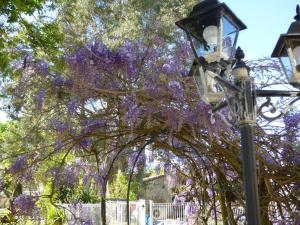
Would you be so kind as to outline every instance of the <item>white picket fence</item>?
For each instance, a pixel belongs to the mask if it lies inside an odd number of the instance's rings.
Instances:
[[[68,224],[73,225],[80,225],[89,222],[93,225],[101,225],[101,204],[78,204],[76,205],[63,205],[64,210],[67,217]],[[127,206],[126,201],[106,201],[106,218],[107,224],[112,225],[125,225],[127,220]],[[135,225],[146,224],[145,219],[145,203],[144,199],[139,201],[130,201],[129,206],[130,224]]]
[[[188,218],[185,212],[188,203],[175,204],[171,203],[154,203],[151,201],[140,200],[138,201],[130,201],[129,205],[130,225],[189,225],[192,218]],[[89,222],[93,225],[101,225],[101,204],[79,204],[77,205],[63,205],[67,217],[68,225],[80,225]],[[126,201],[106,201],[106,220],[108,225],[127,225],[127,206]],[[245,214],[244,211],[241,207],[234,210],[235,217]],[[244,216],[240,217],[239,224],[244,224]],[[215,224],[212,220],[209,224]]]

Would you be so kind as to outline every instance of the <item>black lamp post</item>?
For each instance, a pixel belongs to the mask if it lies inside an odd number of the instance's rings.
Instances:
[[[254,130],[256,123],[256,97],[267,97],[268,101],[261,106],[258,112],[262,112],[261,108],[270,105],[270,97],[274,96],[289,97],[299,97],[291,103],[293,103],[300,99],[300,91],[260,90],[255,90],[253,81],[249,74],[249,69],[243,61],[244,55],[243,51],[239,48],[235,51],[237,39],[240,30],[246,29],[244,23],[231,11],[227,5],[216,0],[204,0],[195,6],[188,17],[175,23],[185,31],[189,39],[196,58],[190,72],[190,76],[194,76],[198,91],[202,99],[207,103],[213,105],[213,113],[224,107],[228,107],[232,115],[231,123],[240,129],[243,165],[243,172],[246,202],[246,216],[248,225],[261,225],[257,180],[254,135]],[[300,10],[298,5],[296,20],[291,26],[287,34],[281,36],[272,55],[274,57],[280,57],[282,65],[288,66],[283,68],[289,77],[289,81],[293,86],[300,87]],[[262,118],[269,119],[264,114]]]

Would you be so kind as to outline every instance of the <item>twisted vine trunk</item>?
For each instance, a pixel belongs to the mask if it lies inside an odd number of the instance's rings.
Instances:
[[[226,204],[225,196],[223,192],[221,191],[220,195],[219,193],[220,197],[220,201],[221,211],[223,221],[223,225],[229,225],[228,222],[228,216]]]
[[[227,205],[228,213],[228,217],[231,225],[237,225],[237,223],[234,218],[234,213],[233,213],[231,205],[232,201],[232,195],[233,195],[232,191],[229,191],[225,193],[225,197]]]
[[[261,223],[264,225],[272,225],[271,221],[269,219],[269,210],[268,205],[269,207],[270,200],[265,180],[261,178],[260,180],[259,178],[259,183],[258,187],[260,203],[260,207],[261,213],[260,211],[261,217]]]
[[[228,182],[225,175],[217,168],[216,169],[216,173],[220,191],[219,197],[221,209],[221,212],[223,221],[223,225],[237,225],[236,221],[234,219],[234,215],[231,206],[232,197],[231,199],[232,192],[227,184]]]
[[[102,225],[106,225],[106,193],[105,195],[106,191],[106,186],[104,192],[104,193],[102,197],[101,198],[101,215]]]

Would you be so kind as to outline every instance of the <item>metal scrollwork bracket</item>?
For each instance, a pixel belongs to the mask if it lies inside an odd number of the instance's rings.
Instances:
[[[300,91],[277,90],[276,90],[257,90],[256,93],[256,97],[266,97],[266,102],[265,102],[261,105],[260,106],[258,110],[258,115],[260,116],[267,121],[270,122],[280,118],[286,114],[291,107],[293,105],[298,101],[300,100]],[[295,98],[290,102],[288,103],[284,110],[281,111],[278,115],[272,116],[267,115],[268,113],[273,115],[278,112],[278,110],[274,104],[273,105],[272,101],[271,97],[286,97]],[[265,108],[269,109],[265,112],[264,110]]]
[[[273,114],[273,115],[278,112],[278,110],[271,100],[271,96],[267,96],[266,98],[266,102],[263,103],[258,109],[258,115],[262,117],[264,119],[269,122],[272,122],[282,117],[286,114],[293,104],[300,100],[300,97],[294,99],[290,102],[288,104],[278,115],[272,116],[268,116],[267,113]],[[283,96],[286,97],[294,97],[292,96]],[[267,111],[264,111],[265,108],[267,108]],[[272,97],[278,97],[278,95],[274,96]]]

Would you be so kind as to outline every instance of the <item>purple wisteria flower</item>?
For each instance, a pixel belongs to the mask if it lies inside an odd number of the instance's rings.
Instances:
[[[16,160],[11,166],[9,169],[9,172],[13,174],[19,173],[24,171],[25,169],[28,165],[28,161],[26,156],[19,156]]]
[[[193,180],[189,178],[189,179],[186,180],[186,185],[189,186],[193,185]]]
[[[128,166],[130,170],[134,167],[134,172],[136,173],[138,172],[140,167],[145,165],[146,161],[146,156],[145,152],[141,153],[138,157],[138,153],[136,152],[132,152],[134,153],[129,153],[128,160]]]
[[[36,73],[42,76],[46,76],[45,77],[49,75],[50,75],[49,69],[47,63],[43,60],[39,60],[41,61],[38,61],[35,65],[34,69]]]
[[[78,107],[77,101],[76,100],[72,100],[67,103],[68,114],[72,115],[76,114]]]
[[[54,86],[58,87],[62,87],[64,85],[65,81],[65,80],[62,76],[58,75],[57,74],[54,78],[53,82]]]
[[[46,90],[42,88],[37,92],[37,93],[35,97],[36,106],[37,110],[40,110],[41,109],[45,99],[46,94]]]
[[[87,187],[90,185],[91,177],[92,177],[90,171],[86,171],[86,172],[83,177],[83,184],[86,188]]]
[[[178,148],[183,148],[184,146],[182,142],[176,138],[172,138],[171,143],[173,147]]]
[[[185,68],[180,71],[180,72],[183,78],[184,77],[188,77],[189,71],[187,68]]]
[[[67,128],[66,124],[60,120],[56,118],[55,118],[51,120],[50,123],[51,126],[54,127],[55,130],[59,133],[63,133]]]
[[[212,189],[207,189],[207,192],[208,196],[212,198],[214,195],[214,193]]]
[[[155,169],[156,174],[160,174],[161,169],[161,165],[160,164],[156,164],[158,165],[155,165],[154,171]]]
[[[175,204],[181,204],[185,202],[186,200],[186,196],[182,195],[176,195],[173,202]]]
[[[13,208],[16,213],[17,213],[18,217],[20,217],[24,216],[29,217],[36,221],[40,224],[41,220],[39,210],[36,204],[39,199],[39,197],[37,196],[33,196],[29,195],[21,194],[14,199],[13,204]]]
[[[125,108],[127,112],[126,115],[126,119],[125,117],[127,124],[134,125],[136,121],[138,121],[141,112],[140,109],[134,99],[134,96],[126,96],[123,101],[124,108]]]
[[[78,182],[79,174],[75,167],[68,166],[63,167],[65,168],[54,167],[56,168],[52,168],[48,171],[52,174],[52,180],[55,187],[59,187],[63,186],[68,187],[74,187]]]
[[[173,71],[173,69],[171,65],[169,64],[164,64],[162,67],[162,72],[166,73],[167,74],[171,74]]]
[[[191,217],[195,216],[198,212],[199,208],[198,204],[197,204],[194,202],[191,202],[187,203],[187,204],[185,208],[185,214],[187,217]]]
[[[285,127],[287,134],[287,141],[291,142],[292,143],[296,141],[297,133],[298,129],[298,125],[300,121],[300,113],[292,113],[287,115],[283,118],[283,119],[285,126]]]
[[[174,80],[169,82],[168,87],[170,93],[172,97],[173,98],[181,102],[184,102],[184,91],[179,81],[174,81]]]
[[[80,148],[85,148],[83,149],[89,148],[92,144],[92,140],[89,138],[84,138],[80,140],[78,148],[79,147]]]
[[[171,167],[169,163],[167,161],[164,165],[164,174],[168,174],[170,171]]]
[[[300,113],[293,113],[286,115],[283,119],[285,125],[286,135],[286,143],[284,143],[282,155],[281,156],[282,160],[287,161],[285,162],[291,163],[296,165],[300,165],[300,152],[298,147],[297,146],[299,143],[298,137],[299,137],[298,125],[300,122]]]
[[[61,140],[59,139],[60,140],[56,140],[53,146],[54,146],[54,150],[57,152],[60,152],[62,148],[63,144]]]
[[[64,84],[65,87],[69,89],[71,89],[73,87],[73,83],[74,83],[72,79],[65,79]]]
[[[175,74],[180,74],[180,71],[178,63],[174,60],[168,60],[170,61],[164,64],[163,65],[161,71],[162,69],[162,72],[168,75]]]

